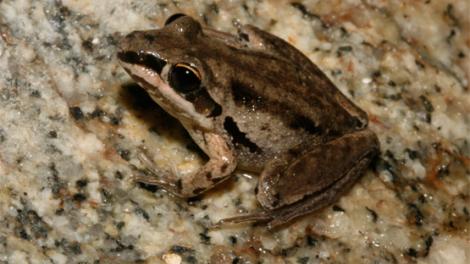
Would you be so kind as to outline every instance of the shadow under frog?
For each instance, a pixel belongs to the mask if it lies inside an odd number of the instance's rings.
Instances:
[[[202,27],[195,19],[178,13],[169,18],[162,29],[132,32],[120,42],[118,57],[122,66],[159,106],[179,121],[202,151],[207,155],[208,161],[195,173],[181,179],[156,167],[146,155],[141,154],[140,159],[154,175],[138,177],[137,181],[160,186],[180,197],[188,198],[200,195],[231,176],[235,169],[247,170],[260,174],[256,197],[263,209],[259,212],[221,220],[218,224],[248,221],[264,221],[269,229],[284,224],[295,218],[320,209],[331,204],[351,188],[364,172],[373,158],[379,153],[379,143],[375,134],[367,128],[368,121],[367,114],[344,96],[318,67],[299,51],[281,39],[250,25],[240,26],[238,36]]]

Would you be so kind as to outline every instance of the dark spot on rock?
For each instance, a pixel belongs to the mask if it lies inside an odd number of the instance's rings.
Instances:
[[[307,257],[298,257],[297,259],[297,263],[300,264],[308,264],[309,262],[309,260],[310,258],[306,256]]]
[[[110,119],[110,123],[113,125],[119,125],[121,122],[121,117],[113,116],[111,116]]]
[[[434,236],[430,235],[425,238],[425,244],[424,257],[428,256],[430,251],[430,249],[433,243],[433,237]]]
[[[17,210],[18,214],[16,218],[20,225],[15,230],[18,235],[23,239],[29,240],[34,237],[35,239],[42,238],[47,238],[48,235],[49,225],[43,221],[41,217],[33,210]]]
[[[207,234],[208,230],[206,229],[205,228],[204,232],[200,233],[199,234],[200,239],[203,244],[208,244],[206,245],[210,244],[211,237]]]
[[[0,128],[0,143],[1,143],[5,142],[7,137],[6,138],[6,134],[4,130]]]
[[[415,225],[420,226],[423,224],[424,215],[422,213],[418,207],[418,206],[412,203],[410,203],[408,204],[408,208],[410,211],[410,215],[412,218],[412,223],[413,221]]]
[[[127,161],[131,160],[130,159],[130,151],[126,149],[120,149],[119,148],[118,153],[121,157],[123,159]]]
[[[123,172],[117,171],[115,173],[115,178],[119,180],[122,180],[124,177],[125,176],[121,173]]]
[[[60,208],[56,210],[55,213],[57,215],[63,215],[64,211],[65,212],[64,208]]]
[[[332,210],[336,212],[346,212],[344,211],[346,210],[341,207],[335,204],[335,205],[332,206]]]
[[[102,117],[104,115],[104,111],[99,108],[96,108],[90,115],[91,119],[92,118]]]
[[[371,214],[372,218],[372,220],[375,224],[376,221],[377,223],[378,217],[377,213],[373,210],[367,207],[366,206],[366,210]]]
[[[207,172],[206,175],[205,174],[207,180],[211,180],[212,178],[212,173],[211,172]]]
[[[102,201],[103,203],[107,203],[113,200],[113,195],[109,191],[104,188],[100,188],[101,198],[102,196]]]
[[[88,182],[88,180],[86,179],[79,179],[81,180],[77,180],[76,183],[76,187],[79,188],[83,188],[87,186]]]
[[[120,240],[118,239],[114,239],[114,243],[115,242],[117,246],[116,247],[111,249],[111,252],[121,252],[127,250],[133,250],[134,248],[134,246],[132,244],[126,245]]]
[[[422,95],[419,97],[421,101],[426,112],[426,120],[429,124],[431,121],[431,115],[434,110],[434,108],[432,104],[426,96]]]
[[[405,151],[408,155],[411,160],[416,160],[414,159],[420,158],[420,155],[418,151],[412,149],[406,148]]]
[[[36,98],[40,98],[41,96],[41,95],[40,91],[36,90],[34,90],[31,92],[31,96]]]
[[[67,187],[65,187],[65,183],[59,178],[59,173],[54,162],[49,165],[49,168],[51,175],[52,176],[48,177],[49,184],[51,185],[52,193],[53,193],[55,198],[59,198],[61,195],[61,190],[63,190]]]
[[[84,49],[90,52],[93,51],[93,44],[91,40],[92,39],[86,39],[88,40],[84,40],[82,43],[82,45],[83,49]]]
[[[138,207],[136,208],[135,208],[134,212],[138,215],[142,216],[145,220],[149,221],[150,217],[148,213],[143,209],[139,207]]]
[[[229,240],[232,245],[238,244],[237,243],[237,237],[233,236],[229,236]]]
[[[85,194],[81,193],[77,193],[73,195],[72,199],[76,202],[80,203],[86,200],[87,198]]]
[[[70,106],[69,111],[72,117],[76,120],[80,120],[84,118],[84,115],[80,107],[71,107]]]
[[[27,231],[21,228],[21,229],[17,231],[19,232],[17,232],[19,237],[22,239],[26,240],[30,240],[31,238],[31,236],[27,234],[29,233],[25,232]]]
[[[48,132],[48,136],[51,138],[57,138],[57,132],[54,130],[52,130]]]
[[[125,226],[125,222],[123,221],[119,221],[116,225],[117,229],[120,230]]]
[[[298,10],[302,13],[303,17],[310,20],[315,20],[313,19],[320,21],[323,28],[328,28],[328,25],[323,22],[319,16],[315,14],[308,10],[304,4],[297,2],[293,2],[295,3],[291,3],[292,7],[296,8]]]
[[[318,240],[316,238],[309,235],[307,237],[307,245],[314,247],[315,246],[318,244]]]
[[[81,249],[81,245],[77,242],[72,242],[71,244],[70,242],[68,249],[69,247],[70,252],[74,253],[72,254],[78,255],[82,253]]]
[[[173,245],[170,249],[171,252],[178,254],[183,254],[189,252],[194,252],[194,250],[190,248],[178,245]]]

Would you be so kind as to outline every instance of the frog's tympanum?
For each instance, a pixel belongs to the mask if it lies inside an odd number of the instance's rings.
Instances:
[[[193,18],[180,14],[169,18],[162,29],[132,32],[121,41],[118,57],[123,67],[148,93],[163,109],[180,121],[194,141],[208,157],[208,161],[194,174],[181,178],[159,169],[144,154],[141,158],[155,175],[140,176],[139,181],[160,186],[180,197],[193,197],[205,192],[230,177],[236,168],[260,174],[256,196],[263,210],[256,213],[225,219],[220,222],[265,221],[272,228],[331,204],[352,187],[367,168],[372,158],[380,152],[377,136],[367,128],[368,121],[367,114],[342,94],[318,67],[299,51],[281,39],[251,25],[241,26],[237,36],[203,27]]]

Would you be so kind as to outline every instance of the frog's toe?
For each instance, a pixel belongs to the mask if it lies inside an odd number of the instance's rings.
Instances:
[[[250,222],[265,222],[273,219],[272,218],[267,212],[257,212],[259,213],[246,214],[228,218],[225,218],[220,220],[211,226],[210,228],[213,229],[219,228],[228,224],[236,224]]]

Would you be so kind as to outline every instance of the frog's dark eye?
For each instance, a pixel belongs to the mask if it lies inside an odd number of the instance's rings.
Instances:
[[[186,16],[186,15],[181,13],[177,13],[172,15],[168,18],[167,19],[164,24],[165,26],[169,24],[177,19],[181,17]]]
[[[192,92],[200,88],[201,82],[201,77],[199,72],[194,68],[189,65],[180,63],[173,66],[169,74],[169,83],[172,88],[176,91],[180,93],[186,94]]]

